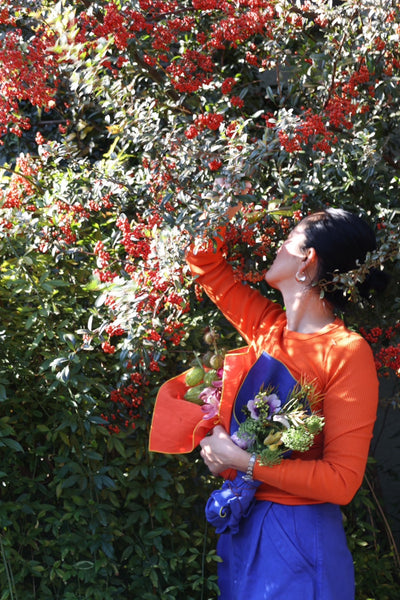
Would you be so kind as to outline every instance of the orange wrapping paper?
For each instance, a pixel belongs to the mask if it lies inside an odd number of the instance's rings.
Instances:
[[[218,423],[228,430],[230,421],[233,403],[243,379],[256,359],[254,349],[246,347],[227,353],[224,364],[223,377],[223,383],[219,415],[211,419],[206,420],[200,406],[184,399],[184,395],[188,388],[185,383],[185,372],[169,380],[160,387],[156,400],[150,433],[149,446],[149,451],[171,454],[189,453],[195,448],[209,431]]]

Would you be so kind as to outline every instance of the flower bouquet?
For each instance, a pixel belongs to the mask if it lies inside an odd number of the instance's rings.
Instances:
[[[273,465],[277,464],[292,451],[305,452],[312,446],[315,436],[322,431],[324,424],[324,418],[313,410],[318,400],[313,384],[304,383],[295,385],[288,399],[283,403],[272,386],[260,390],[256,396],[248,401],[243,410],[246,417],[244,421],[240,423],[238,430],[231,436],[233,441],[240,447],[251,453],[256,453],[260,465]]]
[[[273,386],[262,387],[256,396],[248,400],[247,405],[242,409],[245,418],[240,424],[238,430],[231,435],[231,439],[240,447],[251,453],[256,453],[260,465],[276,465],[292,451],[303,452],[309,450],[313,443],[316,435],[322,431],[324,424],[324,418],[313,410],[319,399],[313,385],[309,383],[303,383],[295,385],[286,401],[282,402]],[[188,389],[185,395],[185,399],[200,404],[204,415],[203,419],[210,419],[217,415],[221,398],[223,368],[206,370],[200,364],[188,371],[186,378]]]

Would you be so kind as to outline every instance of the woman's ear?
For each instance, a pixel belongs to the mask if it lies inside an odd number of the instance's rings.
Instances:
[[[318,268],[318,257],[316,252],[314,248],[310,247],[305,250],[301,265],[298,271],[298,273],[306,275],[308,281],[314,281],[317,274]]]
[[[314,263],[316,263],[318,257],[317,256],[315,248],[311,247],[306,249],[305,256],[304,260],[308,262],[310,265]]]
[[[307,249],[306,258],[307,272],[309,277],[312,282],[316,282],[315,281],[318,275],[318,257],[315,248],[312,247]]]

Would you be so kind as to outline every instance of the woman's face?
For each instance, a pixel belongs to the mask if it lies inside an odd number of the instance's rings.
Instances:
[[[301,266],[302,262],[306,259],[304,249],[306,238],[304,231],[306,226],[301,222],[293,229],[286,240],[279,249],[271,266],[265,276],[266,282],[272,287],[280,290],[283,283],[288,282],[295,281],[295,276]]]

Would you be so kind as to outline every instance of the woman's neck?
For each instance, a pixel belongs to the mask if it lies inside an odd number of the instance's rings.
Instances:
[[[335,320],[335,315],[329,303],[320,298],[318,293],[315,289],[303,288],[291,295],[283,294],[286,309],[287,323],[287,329],[293,331],[300,333],[314,333],[322,329]]]

